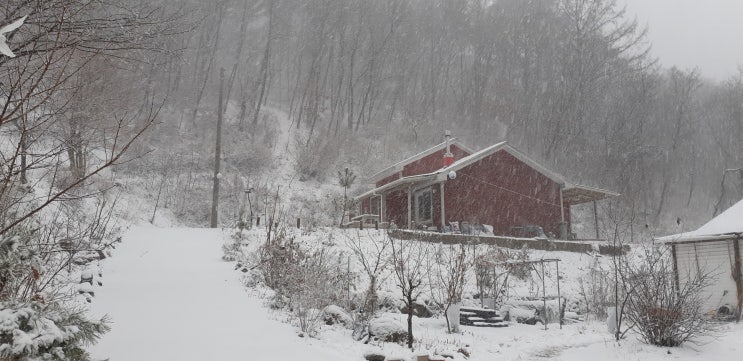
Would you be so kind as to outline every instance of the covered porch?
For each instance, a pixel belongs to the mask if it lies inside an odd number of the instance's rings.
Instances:
[[[353,198],[360,204],[358,209],[344,226],[370,228],[368,227],[414,229],[440,232],[450,225],[447,219],[447,198],[455,195],[447,194],[445,185],[451,175],[444,173],[432,173],[401,178],[361,194]],[[567,240],[576,240],[572,227],[572,206],[590,204],[593,208],[593,221],[596,237],[583,240],[600,240],[597,201],[619,196],[618,193],[594,187],[565,183],[560,187],[560,216],[559,233],[548,238]],[[467,233],[463,229],[460,233]]]
[[[583,239],[586,240],[601,240],[600,235],[600,230],[598,220],[598,213],[597,202],[602,200],[619,196],[619,193],[614,192],[598,188],[579,185],[566,185],[561,190],[561,195],[563,206],[564,207],[569,207],[591,203],[593,213],[593,222],[595,234],[595,238],[591,239]],[[574,235],[572,227],[572,219],[568,219],[566,224],[564,233],[561,231],[560,239],[569,240],[573,240],[577,239]],[[564,208],[561,216],[565,223],[564,211]],[[570,213],[571,218],[573,213]]]

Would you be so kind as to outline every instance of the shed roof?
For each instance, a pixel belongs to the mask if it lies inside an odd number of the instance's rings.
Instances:
[[[678,243],[691,242],[710,241],[740,237],[743,232],[743,200],[741,200],[696,230],[688,232],[656,238],[656,240],[665,243]]]

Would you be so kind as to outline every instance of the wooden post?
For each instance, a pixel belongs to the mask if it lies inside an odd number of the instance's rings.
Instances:
[[[544,264],[544,260],[540,261],[541,269],[541,275],[543,286],[543,295],[544,325],[544,329],[547,330],[548,317],[547,312],[548,312],[546,304],[546,288],[545,281]]]
[[[408,186],[407,203],[407,229],[411,229],[412,225],[412,188]]]
[[[559,191],[560,211],[561,221],[559,229],[559,236],[562,240],[566,240],[569,238],[568,233],[567,225],[565,219],[565,207],[563,197],[563,189],[564,185],[561,185]]]
[[[597,205],[595,199],[593,202],[593,206],[594,220],[595,228],[596,240],[599,240],[599,226],[597,216]]]
[[[558,260],[554,262],[556,263],[557,282],[558,304],[558,308],[559,326],[561,330],[562,328],[563,322],[562,307],[561,302],[560,283],[559,264],[559,260]]]
[[[381,222],[385,222],[386,220],[386,193],[382,193],[380,196],[380,217],[379,221]]]
[[[220,85],[218,103],[216,138],[214,163],[213,186],[212,198],[211,219],[211,228],[217,228],[218,224],[218,208],[220,181],[221,174],[220,173],[221,147],[221,138],[223,94],[224,68],[220,68]]]
[[[443,230],[443,228],[446,224],[445,219],[445,191],[444,182],[440,182],[440,203],[441,223],[440,230]]]

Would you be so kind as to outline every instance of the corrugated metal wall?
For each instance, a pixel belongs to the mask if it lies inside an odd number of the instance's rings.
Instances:
[[[678,244],[676,244],[676,254],[679,282],[682,286],[690,279],[698,275],[711,272],[714,276],[710,285],[706,288],[705,297],[704,311],[713,311],[726,304],[735,310],[737,303],[737,292],[735,282],[732,276],[735,264],[734,249],[734,242],[740,242],[737,240],[725,240],[721,241]]]

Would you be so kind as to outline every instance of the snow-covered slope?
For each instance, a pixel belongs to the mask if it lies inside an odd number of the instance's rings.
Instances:
[[[632,336],[620,343],[614,342],[603,323],[593,322],[565,325],[561,330],[553,323],[546,331],[542,327],[517,324],[501,329],[488,329],[465,327],[461,334],[446,334],[444,319],[415,319],[416,331],[420,338],[415,353],[406,353],[402,347],[392,344],[365,345],[352,340],[348,330],[335,327],[324,328],[317,338],[299,337],[295,329],[279,321],[282,311],[270,311],[253,292],[246,292],[232,263],[221,260],[225,236],[221,230],[138,226],[128,231],[112,257],[103,262],[104,287],[97,289],[93,311],[109,314],[113,320],[113,330],[91,349],[94,359],[109,358],[113,360],[259,360],[362,361],[364,352],[371,348],[412,360],[416,354],[463,346],[471,350],[471,361],[500,360],[674,360],[735,360],[743,350],[743,344],[737,341],[743,334],[743,326],[736,324],[723,325],[725,332],[703,345],[690,345],[669,349],[645,345]],[[465,360],[461,354],[455,354],[456,360]],[[405,315],[390,314],[402,320]]]

